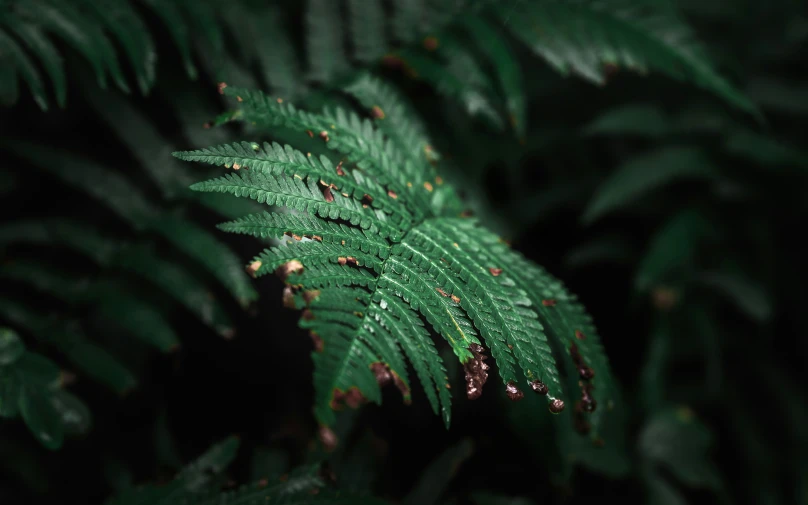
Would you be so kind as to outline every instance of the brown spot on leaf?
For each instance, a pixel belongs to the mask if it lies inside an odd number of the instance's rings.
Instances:
[[[436,176],[435,181],[437,185],[442,185],[444,181],[442,177],[440,176]]]
[[[547,395],[549,390],[546,384],[539,380],[538,379],[531,382],[530,385],[533,391],[541,395]]]
[[[356,257],[352,257],[348,256],[350,257],[338,257],[338,263],[341,265],[345,266],[345,265],[354,267],[359,265],[358,264]]]
[[[314,331],[310,331],[309,335],[312,341],[316,352],[322,352],[324,347],[324,343],[321,337]]]
[[[436,292],[437,291],[444,297],[449,297],[450,295],[445,291],[441,288],[436,288]]]
[[[385,114],[381,107],[377,106],[379,105],[374,105],[371,110],[371,114],[373,118],[377,119],[381,119],[380,120],[385,118]]]
[[[585,380],[591,380],[594,376],[595,375],[594,371],[591,367],[585,366],[581,366],[578,370],[580,377]]]
[[[439,44],[439,40],[434,36],[426,36],[423,41],[423,46],[426,50],[430,51],[434,51],[438,48]]]
[[[465,210],[460,213],[460,217],[467,218],[473,216],[473,212],[470,210]]]
[[[228,85],[224,82],[220,82],[217,86],[217,89],[220,94],[224,94],[224,90],[227,86]]]
[[[322,188],[322,190],[323,196],[326,202],[330,203],[334,201],[334,197],[329,186],[324,188]]]
[[[291,234],[291,235],[294,240],[298,241],[302,240],[302,237],[299,235],[295,234]]]
[[[454,302],[459,304],[461,300],[459,297],[453,294],[452,293],[451,298]]]
[[[370,365],[372,371],[376,380],[380,387],[383,387],[392,382],[393,378],[391,373],[388,367],[383,363],[379,362],[375,362]]]
[[[304,309],[302,312],[301,316],[303,320],[309,321],[315,319],[315,317],[313,313],[308,309]]]
[[[237,96],[236,98],[238,102],[243,102],[243,98],[241,96]]]
[[[495,276],[495,277],[500,275],[503,271],[503,269],[499,268],[490,267],[489,270],[492,275]]]
[[[210,129],[212,126],[213,125],[209,122],[206,122],[202,125],[204,129]]]
[[[389,189],[387,193],[390,198],[397,199],[397,195],[394,191],[390,190]]]
[[[579,340],[585,340],[586,338],[585,334],[581,331],[579,330],[575,330],[575,338]]]
[[[664,287],[658,287],[651,291],[651,296],[654,307],[662,311],[669,311],[677,304],[679,297],[677,292],[672,289]]]
[[[393,68],[397,68],[403,65],[403,60],[398,56],[394,54],[386,54],[382,59],[382,64],[388,67]]]
[[[546,299],[542,300],[542,305],[548,307],[552,307],[556,305],[556,300],[554,299]]]
[[[346,174],[345,173],[342,167],[343,165],[343,161],[340,161],[336,167],[336,172],[338,176],[343,176]]]
[[[319,133],[319,137],[326,142],[327,142],[330,140],[329,135],[327,131],[324,130]]]
[[[520,400],[524,398],[524,393],[517,387],[513,381],[511,381],[506,384],[506,394],[510,400],[515,401]]]
[[[262,262],[258,260],[256,260],[252,262],[246,267],[246,271],[251,277],[255,278],[257,272],[260,268],[262,266]]]
[[[276,102],[279,104],[283,103],[283,99],[282,98],[278,98],[277,97]]]
[[[285,263],[276,269],[275,274],[284,282],[290,274],[295,273],[301,273],[304,269],[303,265],[300,261],[296,260],[292,260],[286,263]],[[253,265],[256,263],[254,261]],[[257,266],[260,267],[260,264]]]
[[[317,298],[321,294],[321,290],[307,290],[309,291],[304,291],[302,296],[305,302],[305,303],[309,304],[310,303]]]
[[[283,292],[282,303],[285,308],[296,309],[295,296],[295,289],[291,286],[285,286]]]
[[[565,403],[562,400],[558,399],[554,399],[549,405],[549,411],[554,414],[557,414],[563,411],[565,407]]]
[[[465,377],[467,384],[467,396],[469,400],[474,400],[480,397],[482,393],[482,388],[487,380],[488,376],[487,371],[489,367],[484,362],[487,358],[484,353],[485,349],[481,345],[472,343],[468,349],[472,353],[473,357],[464,363]]]
[[[433,187],[431,183],[427,181],[423,183],[424,187],[428,192],[432,192],[433,191]]]
[[[312,235],[311,239],[322,243],[323,239],[321,236],[316,235]]]
[[[327,452],[331,452],[337,447],[338,441],[336,434],[326,425],[321,425],[319,429],[318,434],[319,439]]]
[[[361,201],[363,207],[367,208],[372,203],[373,199],[373,197],[367,194],[364,194]]]

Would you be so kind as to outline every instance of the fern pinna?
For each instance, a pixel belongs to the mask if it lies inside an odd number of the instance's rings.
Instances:
[[[450,394],[445,369],[430,337],[430,328],[444,337],[464,367],[469,399],[480,397],[488,375],[487,353],[494,357],[508,397],[520,401],[526,392],[545,396],[551,412],[560,412],[571,400],[580,416],[596,412],[589,422],[576,422],[583,431],[597,432],[602,410],[609,410],[612,386],[609,369],[588,314],[563,285],[466,214],[456,193],[438,174],[438,160],[425,133],[425,128],[391,88],[366,74],[345,89],[366,107],[369,118],[338,108],[311,113],[257,91],[222,86],[224,92],[240,101],[239,118],[263,127],[286,127],[318,138],[341,156],[337,162],[277,144],[243,142],[175,154],[181,159],[225,166],[235,172],[192,186],[193,190],[228,193],[290,210],[250,215],[221,225],[223,231],[283,239],[282,245],[265,250],[246,267],[255,276],[276,272],[285,282],[285,304],[303,309],[301,324],[315,340],[315,413],[327,440],[335,409],[381,400],[380,385],[395,384],[408,402],[411,388],[403,356],[409,359],[436,414],[439,410],[447,427],[450,420]],[[562,383],[560,370],[571,378]]]

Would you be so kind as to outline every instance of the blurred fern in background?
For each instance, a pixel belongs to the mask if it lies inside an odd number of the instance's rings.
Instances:
[[[312,0],[306,1],[0,0],[0,77],[3,216],[0,225],[0,501],[12,503],[272,503],[524,504],[613,498],[654,503],[800,503],[808,501],[808,420],[799,368],[805,358],[806,249],[798,231],[805,228],[808,152],[803,148],[808,106],[808,5],[794,0],[697,2],[689,0]],[[276,271],[286,283],[282,291],[276,280],[249,278]],[[254,260],[256,237],[265,248]],[[356,408],[370,400],[385,407]]]

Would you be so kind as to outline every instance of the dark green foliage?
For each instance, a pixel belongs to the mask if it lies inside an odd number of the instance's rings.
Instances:
[[[0,101],[13,105],[0,120],[3,212],[0,233],[0,502],[94,503],[131,504],[364,503],[522,505],[618,496],[628,503],[803,503],[808,497],[805,481],[808,418],[800,376],[804,356],[805,248],[799,239],[805,220],[805,50],[808,37],[808,10],[799,2],[624,0],[354,0],[320,1],[0,0]],[[472,376],[470,398],[478,396],[482,353],[503,382],[491,380],[474,403],[463,397],[465,372]],[[538,378],[567,407],[555,416],[529,385]],[[181,472],[181,462],[227,432],[243,437],[229,438]],[[220,232],[256,237],[265,249],[243,268],[250,240]],[[304,309],[297,329],[277,307]],[[275,272],[286,282],[282,298],[272,279],[249,280]],[[385,399],[385,408],[353,408]],[[547,270],[565,279],[582,303]],[[602,342],[583,304],[596,316]]]
[[[459,198],[434,170],[431,143],[417,123],[411,124],[407,108],[391,89],[365,75],[348,90],[367,106],[372,96],[382,97],[388,111],[374,104],[377,120],[401,126],[389,138],[367,120],[345,109],[326,110],[321,114],[307,112],[262,93],[228,87],[224,91],[242,103],[238,117],[263,128],[285,127],[318,135],[327,147],[343,155],[339,164],[285,147],[245,142],[176,154],[180,159],[210,163],[238,170],[233,174],[192,186],[199,191],[228,193],[289,209],[293,214],[263,213],[222,225],[222,229],[284,240],[284,246],[266,250],[248,266],[255,277],[275,271],[288,283],[289,296],[302,292],[306,308],[301,324],[322,342],[314,355],[317,421],[328,426],[335,422],[333,410],[367,401],[381,402],[379,385],[392,380],[408,402],[411,388],[401,352],[412,362],[435,412],[441,412],[448,427],[450,414],[444,369],[421,318],[448,342],[461,363],[483,375],[468,383],[468,398],[478,398],[488,373],[478,356],[489,349],[509,394],[518,400],[537,383],[545,384],[547,401],[573,403],[574,389],[562,390],[556,361],[572,352],[580,362],[566,366],[573,386],[586,367],[597,369],[594,396],[607,410],[611,404],[611,378],[593,326],[580,305],[554,278],[502,244],[501,239],[480,227],[476,220],[460,218]],[[591,416],[596,435],[601,415]],[[554,356],[549,339],[557,349]]]

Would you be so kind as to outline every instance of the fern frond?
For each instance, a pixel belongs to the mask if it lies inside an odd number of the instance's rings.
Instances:
[[[134,388],[137,382],[133,374],[114,357],[101,348],[92,343],[78,328],[74,328],[64,322],[57,326],[43,319],[29,308],[17,302],[0,298],[0,313],[16,325],[24,328],[40,340],[54,346],[75,366],[88,376],[118,393],[122,394]]]
[[[206,286],[182,268],[155,255],[149,247],[142,245],[128,246],[116,254],[113,259],[112,264],[116,267],[139,276],[158,286],[175,300],[186,307],[189,311],[199,317],[202,322],[208,325],[224,336],[232,335],[232,323]]]
[[[485,54],[489,62],[493,67],[508,114],[508,118],[518,137],[523,139],[526,133],[526,126],[527,115],[524,89],[520,66],[506,40],[492,24],[479,16],[467,16],[461,20],[461,26],[476,42],[477,47]]]
[[[47,110],[47,101],[45,97],[44,85],[41,77],[37,69],[16,41],[4,32],[0,30],[0,54],[9,55],[13,62],[13,68],[19,71],[25,81],[27,82],[36,102],[43,110]],[[13,87],[8,93],[8,101],[12,103],[16,101],[17,95],[17,90],[16,73],[11,73],[10,83]]]
[[[369,64],[378,61],[387,51],[388,40],[384,33],[386,20],[382,0],[348,0],[350,30],[355,57],[361,63]]]
[[[260,146],[256,143],[243,142],[239,144],[229,144],[196,151],[173,153],[178,159],[208,163],[238,170],[248,170],[274,176],[281,175],[316,178],[328,187],[330,191],[348,195],[360,202],[369,202],[369,206],[382,210],[391,215],[405,227],[412,219],[412,215],[392,198],[385,189],[372,180],[362,176],[360,170],[351,170],[340,165],[335,165],[326,157],[306,156],[287,145],[282,147],[276,143]]]
[[[355,200],[344,196],[337,192],[331,192],[328,187],[320,188],[318,179],[309,177],[305,179],[298,176],[275,176],[246,171],[193,185],[192,189],[196,191],[207,191],[228,193],[241,197],[247,197],[270,206],[275,205],[331,219],[341,219],[392,240],[400,240],[401,228],[390,221],[382,211],[373,211]]]
[[[386,142],[381,132],[375,130],[369,120],[363,120],[355,113],[338,109],[317,114],[298,109],[294,105],[281,101],[275,100],[259,91],[253,91],[228,87],[224,93],[235,97],[242,102],[240,117],[246,121],[254,122],[265,128],[282,126],[299,132],[310,132],[312,136],[317,135],[324,141],[327,147],[346,155],[346,161],[354,164],[381,185],[392,191],[418,220],[428,211],[427,194],[432,182],[407,180],[406,172],[394,169],[396,159],[391,142]]]
[[[154,216],[155,209],[143,196],[133,189],[133,185],[124,177],[90,160],[77,157],[68,152],[21,140],[3,141],[3,146],[20,157],[29,161],[37,167],[79,191],[85,192],[103,204],[125,221],[137,228],[141,227],[145,220]]]
[[[594,395],[609,409],[613,383],[590,318],[559,282],[506,247],[497,236],[484,230],[476,220],[442,216],[441,207],[399,197],[396,203],[410,211],[411,221],[390,222],[380,208],[374,212],[334,195],[326,203],[310,172],[328,163],[312,164],[289,148],[267,147],[256,156],[256,145],[242,144],[176,154],[187,159],[233,166],[249,158],[250,169],[196,185],[194,189],[222,191],[288,207],[302,213],[253,215],[220,226],[225,230],[287,240],[286,246],[267,249],[247,267],[256,276],[274,271],[286,282],[285,304],[305,307],[300,325],[311,331],[315,342],[315,416],[326,427],[336,421],[332,410],[381,399],[380,385],[395,382],[407,400],[410,390],[403,358],[410,359],[433,407],[449,425],[448,378],[421,318],[446,340],[466,370],[469,398],[477,399],[488,376],[485,353],[490,350],[511,400],[521,400],[524,386],[546,396],[552,412],[562,412],[565,399],[580,393],[561,385],[557,362],[562,361],[570,383],[582,380],[580,416],[595,411]],[[288,126],[299,131],[317,127],[334,118],[326,137],[374,183],[391,187],[419,174],[438,183],[431,160],[423,155],[423,128],[410,117],[395,95],[366,76],[347,88],[366,105],[384,103],[390,112],[402,112],[391,125],[381,129],[339,110],[329,116],[309,113],[251,91],[225,89],[241,99],[245,118],[269,126]],[[307,173],[288,172],[288,158],[293,158]],[[403,135],[395,136],[395,124],[404,125]],[[423,184],[427,193],[435,191],[431,183]],[[600,414],[591,417],[597,430]]]
[[[63,62],[58,52],[42,30],[34,24],[9,22],[9,27],[42,63],[43,67],[53,83],[56,96],[56,102],[59,107],[64,107],[66,103],[66,79]],[[28,82],[36,102],[43,110],[47,110],[47,103],[42,85],[32,84],[28,77],[24,77]],[[24,76],[27,71],[23,65]],[[3,46],[8,41],[2,41]],[[19,62],[16,66],[21,66]]]
[[[214,275],[221,284],[226,287],[241,306],[245,307],[257,299],[258,293],[251,287],[248,279],[243,270],[241,263],[236,256],[227,246],[203,229],[188,221],[164,215],[148,224],[148,228],[155,231],[181,251],[198,262]]]
[[[309,67],[309,79],[316,82],[328,82],[346,69],[348,65],[344,48],[343,35],[340,29],[340,23],[341,17],[338,4],[330,0],[308,0],[306,4],[305,17],[306,28],[309,35],[306,40],[306,51]]]
[[[578,0],[563,2],[552,0],[540,0],[535,2],[524,2],[515,6],[516,12],[497,11],[506,27],[529,48],[562,74],[574,73],[598,84],[604,84],[612,67],[623,67],[643,73],[649,70],[660,71],[674,78],[691,82],[715,93],[733,105],[758,116],[759,112],[753,103],[718,74],[714,70],[687,27],[679,18],[671,5],[626,1]]]
[[[96,231],[75,220],[56,218],[44,218],[40,219],[21,220],[0,225],[0,246],[8,246],[15,243],[61,245],[85,255],[100,265],[104,265],[108,263],[117,249],[117,244],[106,238]]]
[[[631,104],[608,110],[590,122],[583,130],[586,135],[628,135],[642,137],[658,138],[667,133],[671,127],[670,122],[659,108],[651,104]]]
[[[710,178],[716,174],[715,169],[703,150],[690,147],[671,147],[661,149],[642,155],[630,160],[620,167],[599,187],[582,216],[582,221],[588,224],[629,202],[640,198],[660,187],[680,180]]]
[[[299,237],[322,242],[326,244],[341,244],[349,250],[358,251],[376,256],[384,260],[389,254],[390,247],[387,241],[379,237],[371,231],[366,231],[306,214],[285,214],[264,212],[260,214],[248,215],[236,220],[218,225],[221,230],[228,232],[252,235],[259,238],[274,238],[279,239],[285,236],[295,238]]]

